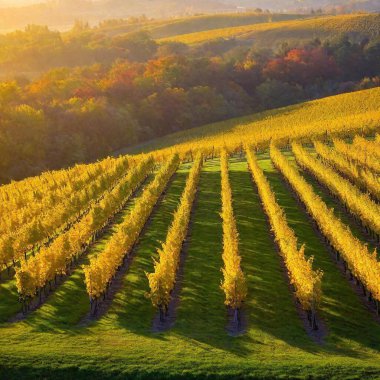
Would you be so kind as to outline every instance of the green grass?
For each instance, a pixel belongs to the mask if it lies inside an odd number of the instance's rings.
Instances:
[[[307,244],[307,254],[315,257],[314,266],[324,270],[321,316],[329,330],[324,345],[318,345],[309,338],[297,313],[256,188],[252,183],[245,159],[231,158],[230,177],[233,194],[233,205],[238,227],[242,265],[248,283],[249,295],[244,307],[244,313],[248,322],[246,334],[235,338],[226,332],[227,317],[223,293],[220,288],[222,259],[220,204],[220,176],[219,159],[207,161],[201,173],[198,198],[191,223],[191,232],[175,326],[164,333],[152,333],[152,320],[156,312],[144,295],[148,288],[148,283],[144,272],[152,270],[157,247],[165,237],[188,174],[189,165],[183,165],[156,210],[137,247],[132,265],[124,276],[122,289],[116,294],[108,312],[97,322],[84,326],[78,324],[77,320],[86,310],[82,306],[82,295],[79,301],[73,298],[69,285],[83,289],[83,285],[72,276],[54,295],[45,306],[21,323],[2,325],[0,329],[0,378],[88,379],[165,378],[187,379],[246,378],[327,378],[374,379],[380,377],[380,328],[341,274],[323,243],[313,229],[311,221],[283,182],[281,176],[273,167],[267,155],[262,154],[259,161],[267,176],[276,195],[300,241]],[[88,307],[84,296],[83,306]]]
[[[253,341],[257,342],[275,339],[280,349],[284,342],[297,341],[299,345],[304,346],[310,343],[302,326],[301,321],[298,317],[294,302],[285,276],[281,264],[281,260],[276,248],[256,187],[252,182],[246,160],[232,159],[230,167],[230,179],[233,192],[233,205],[240,238],[240,252],[242,259],[242,268],[248,280],[249,297],[245,309],[248,317],[249,335]],[[283,320],[287,320],[287,324],[283,324]]]
[[[167,232],[171,222],[173,214],[177,207],[184,187],[189,170],[191,164],[182,164],[177,172],[164,197],[151,219],[145,233],[142,235],[138,245],[135,250],[133,262],[124,278],[122,290],[116,294],[109,312],[100,320],[99,325],[105,328],[109,326],[113,329],[115,325],[129,330],[147,334],[152,330],[152,321],[156,311],[151,304],[150,300],[144,296],[149,291],[148,280],[145,273],[153,271],[153,259],[157,254],[157,250],[165,240]]]
[[[375,337],[380,331],[380,325],[374,322],[373,318],[353,291],[348,281],[340,272],[326,246],[314,229],[312,222],[304,210],[285,186],[281,174],[275,170],[269,159],[261,162],[272,188],[276,195],[278,203],[283,207],[286,212],[289,225],[293,228],[301,244],[306,244],[306,254],[314,257],[314,268],[319,268],[323,270],[324,274],[322,281],[323,301],[321,308],[321,315],[328,328],[327,346],[333,351],[337,351],[337,347],[341,347],[342,354],[349,356],[356,355],[355,348],[361,345],[380,348],[380,342]],[[344,342],[350,342],[350,348],[344,348]]]
[[[117,214],[111,226],[106,231],[90,249],[87,255],[82,259],[77,267],[61,286],[53,293],[40,309],[35,312],[27,319],[27,323],[37,330],[64,328],[76,325],[89,311],[89,299],[86,291],[84,274],[82,266],[87,264],[102,251],[110,238],[117,230],[118,225],[124,221],[128,216],[130,211],[133,207],[136,200],[141,194],[144,187],[153,179],[154,175],[152,174],[147,179],[145,183],[127,203],[121,212]]]
[[[18,295],[16,285],[14,278],[5,278],[0,283],[0,323],[6,322],[14,315],[21,310],[21,305],[18,301]]]
[[[36,312],[32,314],[28,321],[32,325],[39,328],[48,328],[52,325],[56,326],[61,325],[61,327],[72,325],[80,320],[81,317],[87,313],[89,303],[84,283],[84,273],[81,266],[88,264],[91,258],[96,256],[101,251],[112,234],[116,231],[117,225],[121,223],[128,214],[136,198],[142,192],[139,190],[136,195],[129,200],[122,211],[116,215],[111,227],[107,229],[103,236],[91,247],[88,253],[80,259],[76,267],[70,275],[64,279],[64,283],[58,286],[57,290],[50,294],[48,300]],[[8,321],[12,316],[21,311],[21,305],[18,301],[18,295],[15,280],[13,274],[4,278],[0,285],[0,295],[1,299],[0,306],[0,324]],[[153,178],[153,174],[147,180],[146,184]],[[75,309],[71,308],[74,303],[76,305]]]
[[[289,152],[288,157],[301,172],[305,179],[312,185],[314,190],[322,199],[328,206],[329,208],[333,208],[336,216],[344,223],[348,225],[353,235],[363,242],[367,244],[369,248],[373,251],[376,247],[375,242],[366,234],[364,229],[358,223],[348,211],[344,208],[344,204],[339,200],[335,198],[328,192],[327,188],[322,185],[310,174],[304,170],[299,167],[295,161],[295,156]]]
[[[222,265],[222,233],[219,213],[221,209],[220,192],[220,183],[219,160],[210,160],[205,163],[201,174],[197,200],[191,225],[191,237],[184,269],[184,276],[175,329],[176,333],[192,339],[196,339],[204,342],[206,336],[208,342],[218,346],[220,337],[224,335],[226,320],[223,293],[220,288],[220,284],[222,277],[221,269]]]

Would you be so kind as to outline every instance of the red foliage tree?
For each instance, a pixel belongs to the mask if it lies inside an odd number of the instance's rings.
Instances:
[[[267,65],[263,68],[263,74],[270,79],[276,79],[281,81],[300,84],[304,86],[314,82],[318,79],[325,80],[331,79],[339,74],[339,68],[333,56],[329,55],[326,50],[320,47],[310,49],[306,48],[302,49],[292,49],[283,57],[276,58],[268,61]]]

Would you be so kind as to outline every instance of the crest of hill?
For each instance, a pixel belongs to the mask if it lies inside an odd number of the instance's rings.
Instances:
[[[228,13],[208,15],[202,15],[187,17],[168,19],[170,20],[157,20],[134,22],[126,20],[110,20],[106,21],[101,24],[100,30],[112,36],[139,30],[147,30],[153,38],[159,39],[202,31],[235,27],[239,26],[252,25],[271,22],[288,21],[310,17],[309,15],[272,13],[264,13],[250,12],[248,13]]]
[[[180,35],[161,39],[160,41],[174,41],[189,44],[197,44],[219,39],[231,39],[235,38],[241,40],[253,41],[259,45],[269,46],[284,40],[288,41],[293,39],[299,42],[303,40],[309,40],[317,37],[322,39],[335,37],[338,35],[347,34],[353,37],[367,37],[376,38],[380,36],[380,14],[352,14],[350,15],[328,16],[322,17],[303,19],[280,21],[274,21],[265,23],[239,26],[227,28],[223,28]]]
[[[240,146],[244,143],[251,143],[257,146],[267,146],[271,140],[284,141],[291,139],[299,139],[308,141],[326,134],[334,134],[346,136],[354,133],[363,132],[367,133],[380,127],[380,88],[338,95],[259,113],[212,124],[169,135],[121,152],[131,154],[154,152],[159,155],[172,152],[174,150],[185,152],[199,148],[204,148],[226,146],[232,149]]]

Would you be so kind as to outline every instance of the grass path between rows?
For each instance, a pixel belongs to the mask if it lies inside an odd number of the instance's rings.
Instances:
[[[128,200],[122,211],[117,214],[114,219],[104,233],[90,248],[88,253],[79,259],[78,263],[71,273],[65,278],[63,283],[53,292],[39,309],[28,317],[28,323],[37,328],[45,329],[59,326],[61,327],[70,326],[78,322],[81,317],[85,313],[88,306],[88,299],[84,284],[84,274],[82,269],[82,265],[88,264],[91,258],[96,256],[104,247],[108,240],[116,230],[118,226],[128,214],[136,199],[141,194],[141,188],[137,193]],[[15,278],[13,277],[0,283],[0,323],[4,323],[21,310],[21,305],[18,301],[18,296]],[[154,178],[152,173],[147,179],[144,185],[145,186]]]
[[[239,356],[247,356],[252,353],[265,356],[268,352],[262,348],[268,344],[272,347],[272,353],[283,353],[297,345],[301,348],[311,344],[298,317],[276,250],[257,191],[251,180],[245,160],[230,159],[230,180],[233,193],[233,204],[240,240],[239,248],[242,259],[242,267],[248,282],[248,295],[244,308],[244,317],[247,329],[246,334],[238,337],[231,337],[226,333],[227,317],[223,293],[220,287],[222,276],[222,227],[219,213],[221,209],[220,190],[220,171],[219,160],[208,161],[201,175],[198,201],[192,225],[192,235],[186,263],[177,321],[174,332],[182,337],[218,348]]]
[[[324,186],[319,183],[311,174],[301,169],[299,165],[297,164],[294,155],[288,151],[287,156],[294,166],[298,168],[306,180],[313,186],[314,190],[324,201],[329,207],[334,209],[336,216],[344,223],[349,226],[352,233],[356,237],[364,243],[367,244],[372,251],[376,248],[376,244],[355,220],[351,214],[346,210],[345,210],[343,202],[338,199],[333,197]],[[316,157],[315,151],[309,149],[309,152]]]
[[[16,281],[14,277],[6,280],[0,283],[0,323],[4,323],[8,321],[14,315],[21,311],[21,304],[18,300],[18,294],[16,285]]]
[[[80,262],[80,264],[66,280],[49,298],[45,304],[35,312],[27,319],[27,323],[34,328],[46,331],[47,329],[66,328],[74,326],[89,312],[89,300],[85,284],[85,279],[82,265],[86,265],[103,250],[108,241],[117,230],[118,227],[128,216],[136,201],[141,194],[143,190],[154,178],[154,174],[150,174],[143,186],[130,198],[121,212],[117,214],[110,227],[106,231],[94,244],[90,249],[88,253]]]
[[[186,261],[184,265],[184,274],[180,296],[180,300],[177,310],[177,318],[174,330],[177,334],[205,343],[223,345],[223,339],[225,323],[225,313],[223,293],[220,289],[222,259],[221,255],[222,249],[222,228],[219,214],[221,209],[220,192],[220,169],[219,160],[210,160],[205,162],[200,178],[196,204],[190,225],[191,237],[189,242]]]
[[[156,311],[153,307],[150,300],[145,296],[149,289],[148,279],[144,273],[153,271],[153,258],[156,257],[157,250],[165,239],[175,211],[179,203],[180,197],[184,188],[191,164],[182,164],[176,174],[174,179],[156,210],[145,232],[141,237],[134,254],[134,258],[131,266],[124,277],[122,289],[115,296],[113,302],[109,310],[99,322],[100,325],[105,328],[109,327],[113,328],[118,327],[124,328],[128,331],[145,334],[150,333],[152,326],[152,320]]]
[[[275,351],[289,350],[289,346],[307,347],[310,343],[297,312],[287,280],[281,265],[281,259],[278,253],[256,186],[252,180],[245,158],[240,159],[236,158],[231,160],[230,171],[230,176],[233,193],[233,205],[238,228],[240,244],[239,248],[242,259],[242,267],[248,281],[249,293],[246,304],[246,311],[248,319],[248,335],[247,340],[265,344],[269,341],[274,342]]]
[[[282,175],[274,168],[269,158],[260,162],[276,195],[278,202],[285,210],[289,224],[294,230],[301,244],[306,243],[306,256],[314,256],[314,262],[313,267],[322,269],[324,273],[322,281],[323,301],[321,307],[321,315],[328,329],[327,343],[324,349],[340,353],[347,356],[357,356],[357,349],[380,349],[378,337],[380,332],[380,326],[375,322],[373,317],[366,309],[359,298],[352,289],[348,281],[341,273],[324,243],[317,234],[309,217],[302,207],[296,200],[284,183]],[[323,199],[326,200],[326,194]]]
[[[149,286],[144,271],[151,271],[157,248],[165,237],[187,177],[190,166],[182,166],[155,212],[137,247],[133,263],[124,277],[123,287],[116,295],[108,312],[98,322],[86,327],[70,326],[61,329],[59,319],[48,328],[39,312],[31,318],[42,323],[39,329],[24,323],[2,325],[0,329],[0,378],[9,379],[33,378],[76,379],[117,379],[134,378],[147,379],[170,378],[174,379],[291,378],[375,379],[380,377],[379,352],[379,328],[337,268],[323,244],[313,230],[311,221],[282,181],[282,177],[273,167],[267,155],[260,155],[260,164],[269,178],[280,204],[285,208],[290,224],[295,230],[300,242],[306,241],[307,253],[315,256],[315,266],[325,270],[323,287],[324,297],[322,313],[329,330],[325,345],[317,345],[306,334],[297,313],[256,188],[252,182],[244,159],[232,158],[230,162],[230,177],[233,194],[233,205],[238,227],[243,269],[248,281],[249,293],[243,309],[247,319],[247,333],[237,337],[229,336],[226,331],[227,314],[224,304],[224,295],[220,288],[222,259],[222,229],[220,217],[220,175],[219,160],[207,161],[202,171],[197,202],[191,224],[191,231],[176,321],[173,328],[162,333],[152,333],[152,319],[156,312],[144,295]],[[62,300],[66,314],[75,309],[77,304],[66,296]],[[85,296],[86,312],[89,300]]]

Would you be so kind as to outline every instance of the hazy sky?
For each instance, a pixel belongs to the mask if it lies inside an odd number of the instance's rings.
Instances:
[[[17,6],[27,4],[31,4],[36,3],[43,2],[43,0],[0,0],[0,6]]]

